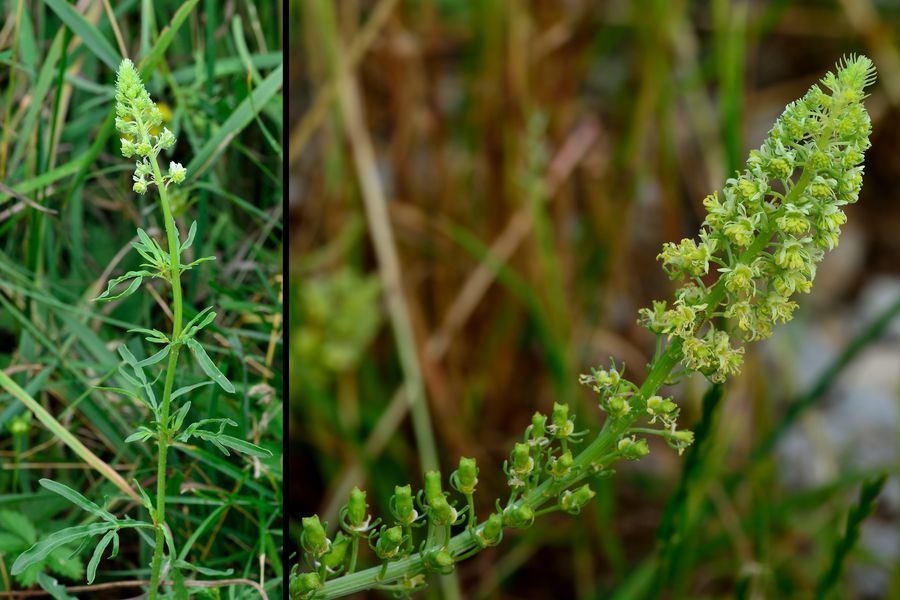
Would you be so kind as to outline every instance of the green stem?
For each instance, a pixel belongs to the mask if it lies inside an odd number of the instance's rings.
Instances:
[[[169,355],[164,388],[160,409],[160,417],[157,426],[158,436],[157,499],[155,508],[154,523],[156,527],[156,541],[151,566],[151,576],[149,590],[149,600],[156,600],[158,591],[164,546],[166,475],[167,453],[170,433],[168,429],[171,396],[179,351],[178,339],[181,333],[183,309],[182,293],[180,279],[181,269],[179,259],[179,241],[166,190],[156,156],[151,156],[150,160],[160,197],[160,204],[162,208],[170,258],[170,280],[172,288],[173,325],[171,338],[174,344]]]

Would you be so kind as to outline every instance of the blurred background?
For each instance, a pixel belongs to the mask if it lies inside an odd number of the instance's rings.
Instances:
[[[289,516],[295,520],[316,512],[332,524],[352,485],[366,487],[374,514],[385,514],[394,484],[421,485],[421,472],[435,463],[448,475],[461,455],[477,457],[482,472],[476,502],[482,515],[507,491],[501,464],[537,409],[548,413],[555,400],[577,406],[578,424],[596,429],[602,420],[592,393],[577,384],[579,374],[614,357],[640,382],[653,351],[653,336],[636,325],[637,311],[673,289],[655,259],[663,242],[694,236],[705,215],[701,200],[744,164],[749,149],[758,147],[785,104],[799,97],[846,53],[865,53],[874,60],[880,77],[867,102],[874,130],[860,203],[851,207],[839,247],[822,262],[813,293],[801,298],[796,318],[767,341],[748,348],[743,373],[728,383],[722,400],[701,410],[706,381],[694,377],[671,391],[682,407],[681,424],[709,431],[703,449],[687,461],[660,443],[646,459],[619,467],[616,477],[592,483],[599,497],[579,518],[552,515],[459,566],[455,581],[432,583],[427,598],[810,598],[830,562],[862,480],[880,472],[891,476],[838,585],[839,598],[900,598],[900,397],[900,211],[899,207],[900,5],[884,1],[767,2],[432,0],[312,0],[290,3],[290,439]],[[338,86],[339,64],[350,75]]]

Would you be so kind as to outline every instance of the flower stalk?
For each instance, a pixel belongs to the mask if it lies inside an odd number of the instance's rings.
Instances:
[[[397,493],[391,502],[396,526],[366,534],[383,564],[360,571],[343,573],[342,564],[321,569],[322,560],[307,548],[306,565],[313,572],[301,573],[297,564],[291,572],[291,600],[330,599],[373,588],[410,593],[421,587],[428,573],[448,573],[455,563],[501,541],[504,528],[529,528],[535,517],[559,510],[578,515],[595,494],[583,480],[612,474],[611,465],[620,460],[638,460],[650,452],[645,436],[659,436],[680,453],[694,441],[692,432],[677,428],[678,406],[670,399],[657,395],[661,389],[696,371],[717,384],[741,371],[745,343],[771,336],[774,323],[789,321],[797,305],[790,297],[811,291],[817,263],[837,244],[841,225],[847,220],[841,207],[857,201],[862,183],[863,155],[868,146],[871,123],[863,105],[865,88],[874,82],[875,69],[868,57],[849,57],[829,73],[802,98],[788,105],[759,149],[751,152],[744,171],[727,180],[720,198],[718,191],[703,200],[708,213],[696,242],[693,238],[665,244],[659,257],[669,278],[682,281],[671,307],[662,301],[640,311],[639,323],[657,335],[656,351],[647,376],[640,386],[626,379],[615,363],[582,376],[580,381],[593,389],[606,416],[601,430],[580,452],[573,451],[587,432],[578,432],[565,404],[555,404],[549,420],[538,412],[503,466],[511,491],[505,506],[497,499],[496,512],[477,524],[473,499],[477,470],[473,460],[464,458],[450,478],[451,486],[464,497],[469,516],[464,530],[452,536],[452,527],[464,522],[441,487],[440,473],[426,472],[422,518],[414,512],[406,520],[393,508],[400,503]],[[428,534],[416,553],[401,544],[401,532],[411,538],[410,525],[424,519]],[[313,521],[303,520],[311,526],[306,538],[314,538]],[[711,265],[719,274],[711,281]]]

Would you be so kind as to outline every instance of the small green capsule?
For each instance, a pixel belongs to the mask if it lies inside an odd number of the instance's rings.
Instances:
[[[396,518],[403,523],[411,523],[417,516],[416,510],[414,509],[410,484],[403,486],[395,486],[395,491],[393,499],[393,508]]]
[[[617,445],[617,449],[625,460],[637,460],[649,454],[649,447],[645,439],[637,440],[632,437],[625,437],[620,440]]]
[[[313,572],[311,573],[302,573],[293,578],[290,584],[290,594],[291,600],[303,600],[310,597],[313,593],[321,587],[321,582],[318,574]]]
[[[522,504],[504,513],[504,526],[512,528],[526,528],[532,525],[535,517],[533,509],[528,504]]]
[[[570,474],[574,461],[573,457],[570,451],[568,450],[550,463],[550,472],[552,477],[557,480],[565,478]]]
[[[436,548],[426,554],[426,562],[432,569],[441,570],[445,570],[453,566],[454,560],[451,554],[442,548]]]
[[[480,535],[482,542],[486,545],[496,545],[501,541],[503,528],[503,519],[499,514],[493,513],[486,521]]]
[[[434,500],[429,506],[428,514],[431,521],[435,526],[443,526],[450,525],[456,520],[458,513],[448,502],[445,496],[441,495],[434,498]]]
[[[478,471],[476,463],[476,459],[461,457],[459,461],[459,467],[457,471],[457,477],[460,491],[465,494],[473,494],[478,481],[477,477]]]
[[[329,568],[333,570],[338,568],[345,560],[346,554],[351,542],[351,538],[339,532],[332,543],[329,551],[321,557],[321,561]]]
[[[441,480],[441,475],[439,471],[429,471],[425,473],[425,497],[427,505],[432,505],[435,498],[439,496],[443,497],[443,494]]]
[[[329,543],[322,525],[317,514],[311,517],[305,517],[301,519],[302,525],[301,542],[305,550],[316,555],[320,555],[328,550]]]
[[[595,495],[594,491],[590,489],[589,485],[586,484],[573,491],[565,491],[560,497],[560,506],[563,511],[572,514],[578,514],[590,501]]]
[[[566,428],[568,420],[568,414],[569,408],[567,404],[554,403],[551,420],[554,427],[556,428],[557,432],[562,431]]]
[[[361,490],[356,486],[351,491],[349,501],[347,507],[347,517],[350,524],[353,528],[359,529],[365,527],[367,516],[366,492]]]
[[[534,463],[530,455],[530,449],[528,445],[523,443],[516,443],[511,455],[513,468],[517,473],[525,473],[529,472],[533,469]]]
[[[546,430],[547,416],[536,411],[532,418],[531,427],[531,439],[536,441],[545,436]]]
[[[376,546],[376,552],[381,559],[393,558],[397,553],[403,539],[402,526],[394,526],[383,531],[379,537]]]

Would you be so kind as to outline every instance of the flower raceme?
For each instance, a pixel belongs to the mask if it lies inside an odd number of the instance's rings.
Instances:
[[[429,572],[446,573],[459,561],[501,541],[504,529],[529,527],[536,517],[556,510],[577,515],[595,496],[588,484],[575,487],[589,476],[610,476],[615,461],[640,459],[651,451],[645,435],[658,435],[680,453],[694,441],[692,432],[677,429],[678,405],[656,393],[673,380],[672,372],[679,363],[685,368],[680,373],[699,372],[718,384],[741,370],[744,348],[739,344],[770,337],[774,323],[789,321],[797,305],[792,296],[810,292],[818,261],[837,244],[841,225],[847,220],[841,207],[857,201],[862,181],[864,151],[868,148],[871,123],[863,105],[865,88],[874,82],[875,68],[867,57],[849,57],[784,111],[759,149],[751,152],[744,171],[727,180],[723,190],[705,197],[707,215],[697,239],[665,244],[659,256],[665,273],[682,283],[671,306],[661,300],[640,311],[639,322],[658,335],[657,352],[641,387],[628,380],[615,364],[582,376],[580,381],[593,389],[607,418],[600,433],[575,457],[571,447],[581,442],[587,432],[577,431],[567,405],[555,403],[551,415],[535,414],[520,443],[516,443],[503,467],[511,493],[505,504],[498,498],[495,512],[478,524],[473,500],[478,472],[474,459],[464,458],[450,478],[451,486],[467,500],[458,510],[441,485],[440,472],[427,472],[423,491],[415,495],[409,485],[397,486],[390,504],[394,524],[381,526],[368,515],[364,492],[355,488],[342,512],[342,531],[329,541],[317,516],[304,518],[301,542],[309,572],[301,573],[297,564],[291,571],[290,594],[291,600],[335,598],[373,587],[403,595],[420,588]],[[359,539],[365,539],[383,565],[355,573]],[[413,541],[413,529],[427,524],[427,534],[418,546]],[[452,536],[452,527],[466,523],[464,530]]]
[[[153,170],[151,159],[156,157],[163,150],[169,150],[175,143],[175,135],[166,127],[158,136],[151,133],[162,124],[162,113],[150,97],[132,61],[125,58],[121,63],[117,74],[116,91],[116,127],[121,136],[121,151],[125,158],[137,157],[133,188],[136,193],[143,194],[147,192],[149,182],[159,186],[167,186],[169,182],[179,183],[185,179],[186,170],[180,163],[170,162],[168,175],[157,177]]]
[[[707,214],[697,241],[690,239],[665,244],[659,257],[668,276],[684,282],[671,309],[663,301],[640,311],[640,323],[659,335],[681,339],[684,365],[719,382],[740,371],[743,349],[732,342],[760,340],[771,335],[773,323],[789,321],[797,305],[791,298],[797,293],[808,293],[825,252],[837,246],[840,229],[847,219],[841,207],[857,201],[862,182],[863,156],[870,143],[871,122],[863,105],[864,89],[874,81],[875,71],[871,60],[862,56],[842,60],[835,73],[829,73],[800,99],[788,105],[759,149],[751,152],[745,171],[727,180],[722,193],[712,193],[704,201]],[[712,270],[721,274],[713,285],[704,282]]]

